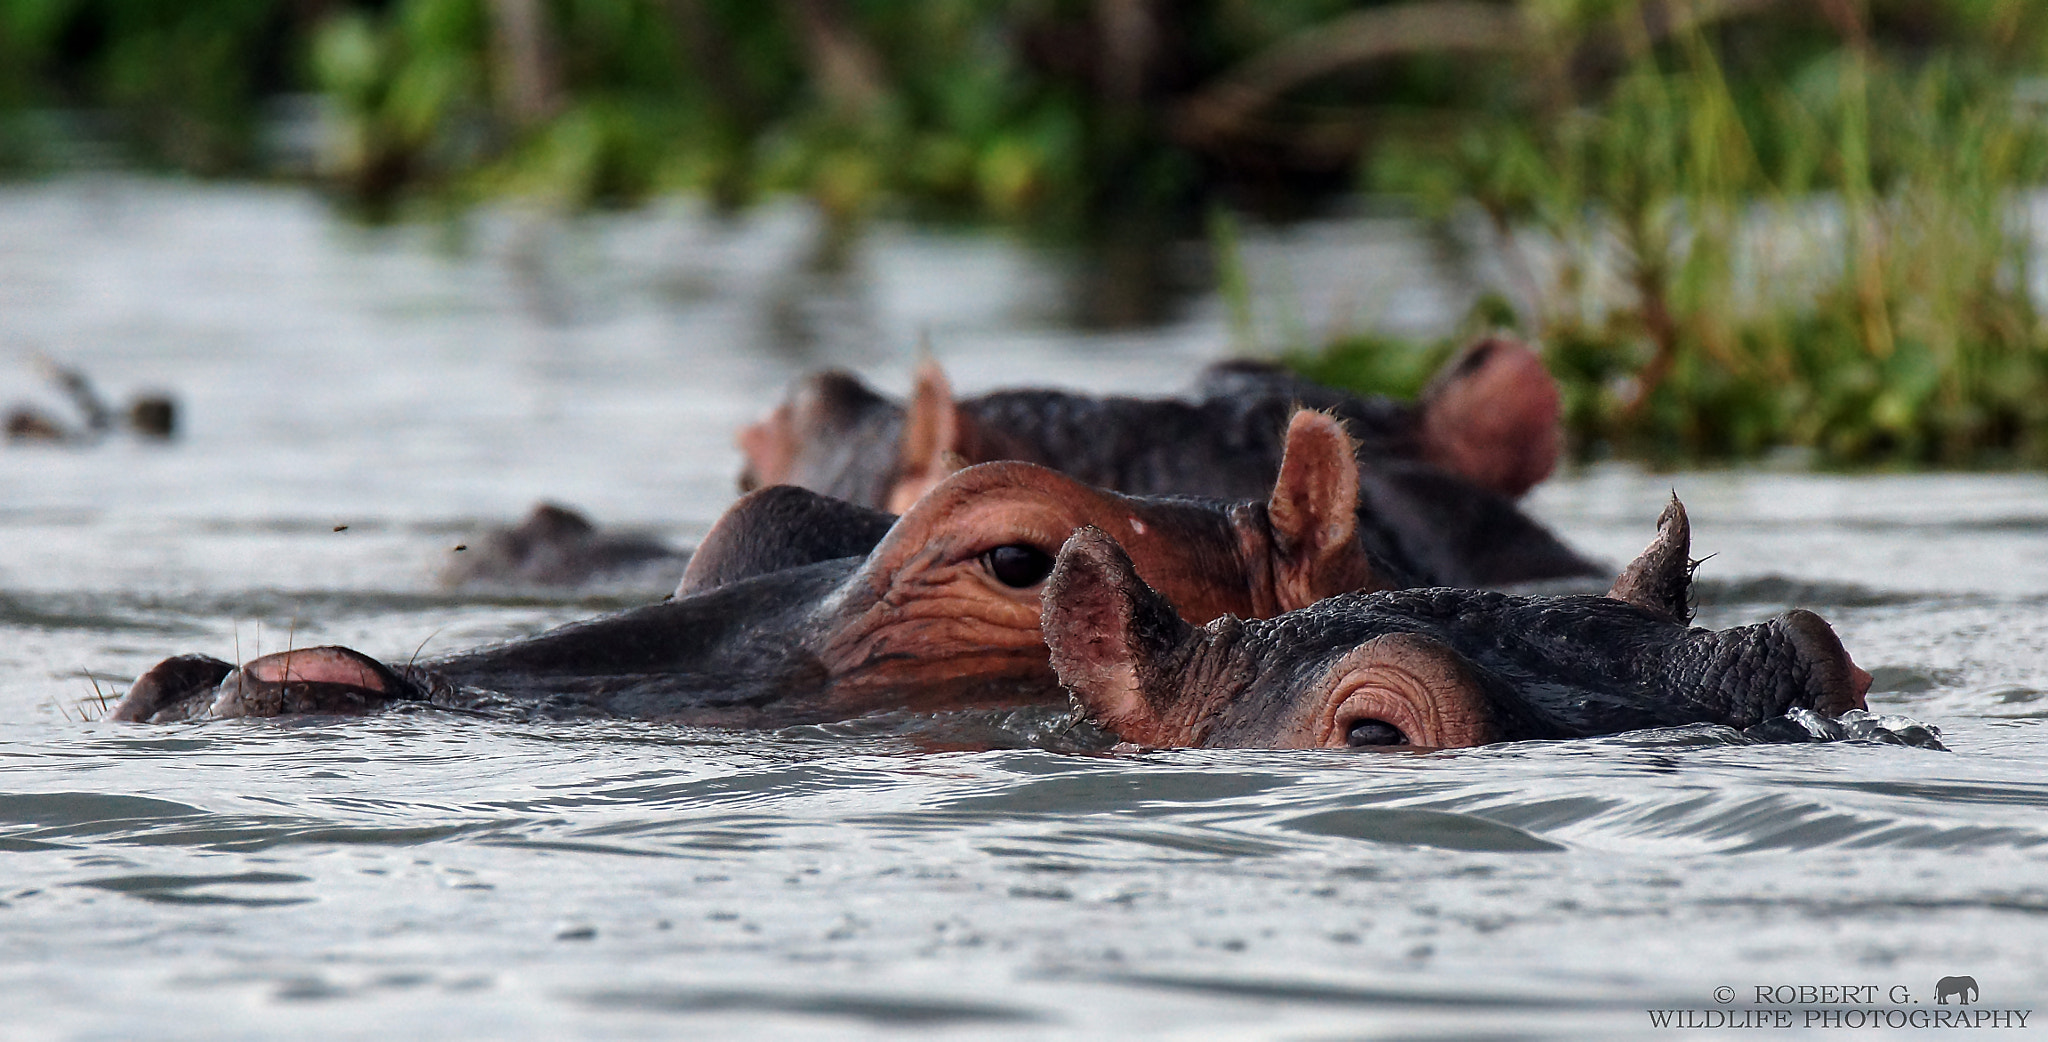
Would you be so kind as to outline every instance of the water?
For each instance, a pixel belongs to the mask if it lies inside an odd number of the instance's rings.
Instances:
[[[2048,482],[2035,474],[1822,476],[1749,470],[1665,475],[1607,466],[1552,481],[1531,505],[1580,547],[1619,562],[1642,546],[1670,489],[1692,510],[1706,624],[1751,622],[1797,603],[1823,612],[1878,681],[1872,706],[1940,726],[1949,752],[1876,745],[1749,746],[1707,728],[1428,755],[1176,751],[1127,756],[1060,754],[1031,746],[1049,713],[934,724],[903,717],[761,735],[638,724],[524,725],[419,714],[340,722],[238,721],[156,728],[90,722],[103,691],[178,650],[233,656],[333,641],[396,659],[524,633],[651,596],[628,588],[571,596],[461,596],[436,589],[431,574],[469,533],[547,496],[681,543],[699,535],[733,494],[731,433],[807,366],[849,364],[900,392],[922,330],[965,391],[1023,380],[1156,393],[1227,348],[1219,309],[1198,301],[1179,324],[1141,334],[1081,335],[1058,328],[1060,269],[998,241],[884,228],[843,275],[811,273],[800,211],[723,227],[682,211],[568,227],[501,212],[456,232],[350,230],[294,191],[82,179],[0,192],[0,396],[58,407],[29,363],[41,351],[86,369],[112,399],[152,386],[176,390],[190,423],[174,447],[0,448],[0,1029],[8,1039],[847,1037],[1655,1038],[1650,1008],[1792,1018],[1770,1037],[1807,1034],[1809,1013],[1935,1010],[1937,977],[1974,975],[1984,1009],[2033,1009],[2048,997],[2048,611]],[[1254,260],[1311,330],[1354,321],[1442,324],[1461,300],[1421,242],[1394,226],[1354,222],[1252,244]],[[1846,1005],[1756,987],[1869,986]]]

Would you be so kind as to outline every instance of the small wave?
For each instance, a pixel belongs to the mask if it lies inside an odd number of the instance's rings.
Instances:
[[[114,892],[154,903],[198,905],[227,905],[247,907],[274,907],[309,903],[315,899],[307,896],[254,896],[214,892],[216,887],[268,886],[291,885],[314,882],[311,877],[288,873],[262,872],[246,872],[220,875],[138,875],[107,877],[78,881],[68,885]]]
[[[1814,608],[1854,608],[1891,606],[1957,600],[1957,595],[1880,589],[1859,583],[1802,579],[1778,575],[1766,575],[1734,580],[1704,578],[1696,579],[1692,586],[1692,599],[1700,607],[1720,607],[1761,604]]]
[[[993,1003],[857,994],[828,994],[760,989],[641,988],[594,991],[580,995],[580,1002],[592,1008],[678,1014],[778,1014],[854,1021],[881,1028],[929,1028],[980,1023],[1036,1023],[1047,1019],[1039,1012],[1025,1008]]]
[[[1305,834],[1455,850],[1513,853],[1565,851],[1567,847],[1512,826],[1465,814],[1428,810],[1374,807],[1331,810],[1279,821],[1278,827]]]
[[[1765,721],[1741,732],[1745,738],[1766,742],[1833,741],[1855,741],[1907,746],[1940,751],[1948,751],[1940,741],[1940,728],[1899,715],[1877,715],[1864,710],[1851,710],[1834,719],[1801,707],[1796,707],[1785,715]]]
[[[1111,984],[1283,1002],[1305,1002],[1376,1007],[1407,1007],[1450,1010],[1494,1009],[1525,1010],[1593,1009],[1615,1006],[1638,1008],[1642,1000],[1624,1001],[1591,996],[1569,996],[1525,994],[1470,989],[1436,990],[1417,988],[1355,986],[1311,981],[1265,980],[1212,976],[1131,973],[1102,975],[1094,978]]]

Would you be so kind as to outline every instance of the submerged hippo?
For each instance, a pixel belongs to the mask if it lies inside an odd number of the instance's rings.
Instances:
[[[745,429],[738,438],[747,461],[740,485],[793,484],[875,508],[900,509],[962,465],[1003,458],[1038,463],[1100,487],[1141,495],[1189,494],[1241,500],[1265,494],[1279,466],[1288,416],[1298,407],[1319,408],[1343,420],[1358,442],[1360,524],[1379,558],[1426,584],[1489,585],[1600,574],[1598,569],[1517,508],[1512,499],[1549,474],[1559,453],[1557,388],[1532,350],[1511,340],[1489,339],[1467,349],[1437,377],[1418,404],[1359,397],[1304,382],[1268,365],[1238,361],[1210,368],[1187,400],[1095,397],[1050,390],[1011,390],[955,401],[937,366],[926,365],[907,409],[841,372],[809,377],[769,417]]]
[[[803,380],[782,405],[739,436],[747,462],[741,485],[795,484],[869,506],[900,509],[961,463],[1018,459],[1058,469],[1090,484],[1137,494],[1196,494],[1248,499],[1270,486],[1287,417],[1300,406],[1323,410],[1344,420],[1359,443],[1359,459],[1370,466],[1403,461],[1429,463],[1491,492],[1517,498],[1551,473],[1559,453],[1559,393],[1535,352],[1512,339],[1488,338],[1465,348],[1428,386],[1418,402],[1358,396],[1304,381],[1269,363],[1229,361],[1206,369],[1187,398],[1099,397],[1046,389],[1005,390],[957,401],[937,365],[923,366],[908,407],[890,401],[844,372],[827,371]]]
[[[1343,595],[1267,621],[1223,617],[1197,629],[1178,617],[1132,568],[1128,557],[1103,533],[1082,529],[1063,549],[1044,596],[1044,632],[1060,680],[1091,716],[1129,741],[1140,745],[1278,748],[1366,746],[1460,747],[1515,740],[1578,737],[1700,722],[1748,728],[1799,707],[1832,716],[1863,707],[1871,676],[1855,666],[1830,627],[1810,611],[1793,610],[1768,622],[1715,632],[1689,627],[1689,528],[1676,499],[1660,519],[1658,537],[1605,596],[1522,597],[1472,590],[1430,589]]]
[[[118,414],[103,399],[87,376],[80,370],[58,364],[49,358],[38,358],[37,364],[70,402],[83,423],[77,428],[26,403],[13,407],[4,418],[4,433],[8,441],[77,444],[97,443],[121,427],[146,440],[168,440],[176,435],[176,401],[164,392],[145,392],[132,398],[126,412]]]
[[[538,503],[517,525],[491,529],[456,551],[440,571],[439,582],[446,587],[504,586],[508,587],[571,586],[664,573],[671,582],[689,560],[689,553],[672,548],[646,535],[603,531],[578,512],[554,503]]]
[[[1263,503],[1126,496],[1094,489],[1047,469],[1016,462],[981,464],[950,476],[898,519],[790,487],[767,488],[742,499],[706,535],[673,600],[569,626],[526,640],[397,667],[345,648],[319,647],[266,656],[239,667],[203,655],[163,661],[137,680],[111,714],[111,719],[162,722],[208,717],[367,712],[405,701],[455,709],[555,717],[606,716],[750,727],[836,720],[885,709],[940,710],[1061,700],[1040,633],[1039,593],[1067,536],[1084,525],[1117,533],[1144,580],[1196,624],[1221,616],[1271,617],[1346,590],[1385,588],[1356,533],[1354,446],[1330,416],[1302,411],[1294,420],[1277,480]],[[844,538],[880,537],[865,557],[835,557]]]

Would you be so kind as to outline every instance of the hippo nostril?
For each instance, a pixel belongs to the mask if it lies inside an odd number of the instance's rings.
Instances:
[[[1474,347],[1461,359],[1455,363],[1455,376],[1466,376],[1483,368],[1494,352],[1497,345],[1492,341],[1486,341]]]
[[[1375,719],[1361,719],[1351,724],[1347,732],[1346,743],[1348,747],[1388,746],[1409,744],[1407,739],[1399,729],[1381,720]]]
[[[1054,567],[1054,558],[1038,548],[1021,544],[1012,544],[994,548],[982,556],[992,576],[1005,585],[1017,589],[1028,589],[1044,581]]]

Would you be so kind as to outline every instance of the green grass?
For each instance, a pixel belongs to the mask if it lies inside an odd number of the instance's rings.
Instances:
[[[1743,459],[1788,446],[1806,447],[1822,464],[2048,465],[2048,325],[2027,290],[2035,264],[2024,204],[2048,174],[2048,114],[2026,103],[2018,79],[1984,64],[1941,58],[1908,67],[1852,47],[1824,55],[1778,79],[1752,77],[1733,87],[1708,43],[1693,37],[1667,55],[1647,57],[1601,97],[1549,121],[1485,116],[1444,137],[1406,141],[1383,151],[1375,187],[1405,192],[1436,216],[1477,210],[1522,271],[1532,298],[1519,314],[1484,316],[1540,340],[1565,396],[1567,428],[1577,453],[1663,460]],[[1447,346],[1364,339],[1289,356],[1306,375],[1363,390],[1409,393]]]

